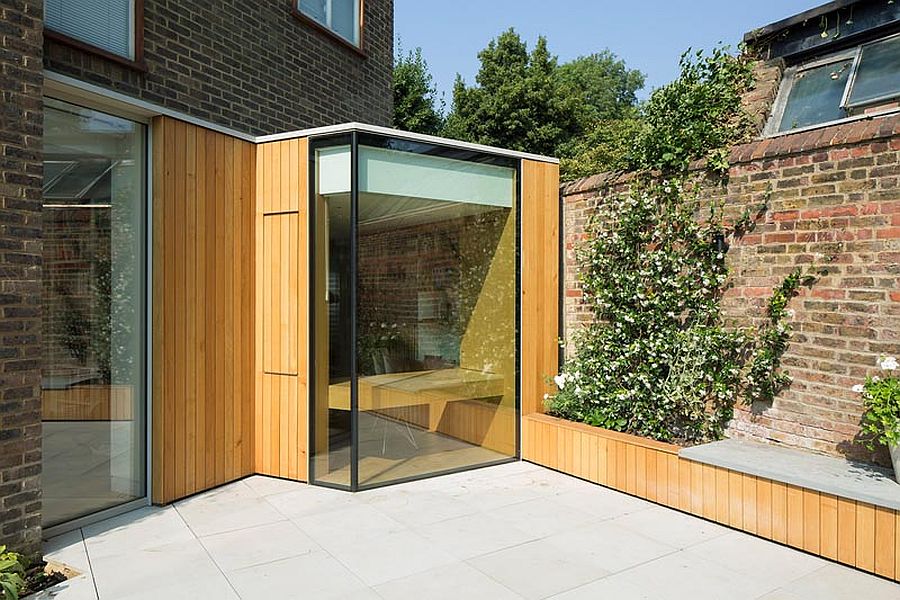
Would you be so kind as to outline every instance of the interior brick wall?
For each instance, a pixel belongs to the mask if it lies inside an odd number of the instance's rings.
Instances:
[[[43,304],[42,327],[44,370],[47,377],[76,372],[95,374],[109,372],[109,352],[105,353],[106,361],[98,353],[98,344],[109,344],[109,338],[98,334],[96,327],[98,319],[110,319],[110,299],[108,293],[104,299],[99,290],[99,281],[110,279],[111,211],[79,208],[46,209],[43,216]]]
[[[43,0],[0,0],[0,93],[2,97],[0,129],[0,543],[26,553],[39,551],[41,532],[40,506],[41,440],[40,400],[41,366],[41,253],[42,117],[41,99],[43,83],[41,62]]]
[[[827,269],[827,274],[792,302],[794,334],[783,364],[794,383],[771,403],[738,407],[728,435],[827,453],[883,462],[884,454],[873,456],[856,441],[863,408],[859,395],[849,389],[877,370],[878,355],[900,355],[900,115],[894,114],[770,138],[760,139],[733,148],[726,204],[733,215],[769,202],[754,230],[732,245],[728,255],[735,286],[726,294],[725,309],[733,325],[751,325],[761,315],[773,287],[798,266],[808,270]],[[573,331],[591,319],[578,280],[576,248],[585,238],[585,222],[605,197],[628,190],[628,179],[599,175],[563,185],[565,289],[564,325],[570,354]],[[750,95],[749,104],[764,117],[778,82],[776,66]]]
[[[353,121],[389,126],[392,112],[393,22],[393,0],[366,0],[364,16],[364,56],[291,14],[292,0],[225,0],[217,2],[198,2],[194,0],[144,0],[144,53],[146,70],[136,69],[49,39],[45,43],[44,64],[48,69],[254,135],[260,135]]]

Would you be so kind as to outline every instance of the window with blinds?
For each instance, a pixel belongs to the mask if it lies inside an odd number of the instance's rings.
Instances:
[[[297,5],[299,12],[356,46],[360,46],[360,0],[299,0]]]
[[[82,0],[75,2],[68,0],[45,0],[45,27],[51,30],[124,58],[135,59],[134,36],[134,0]]]

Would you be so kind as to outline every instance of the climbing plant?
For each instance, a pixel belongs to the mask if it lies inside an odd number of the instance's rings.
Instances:
[[[750,122],[741,105],[741,97],[753,84],[751,60],[719,48],[708,55],[701,52],[683,54],[680,78],[655,92],[641,111],[641,125],[629,154],[632,175],[628,191],[603,200],[588,225],[588,239],[578,252],[584,298],[595,319],[575,335],[575,353],[567,362],[563,373],[555,378],[559,391],[547,399],[550,413],[570,419],[666,441],[697,442],[721,438],[737,401],[770,400],[790,379],[778,370],[790,336],[787,304],[807,278],[799,271],[792,273],[775,291],[762,324],[752,329],[725,327],[722,302],[730,283],[726,256],[730,242],[754,226],[751,212],[729,222],[724,211],[729,147],[751,133]]]

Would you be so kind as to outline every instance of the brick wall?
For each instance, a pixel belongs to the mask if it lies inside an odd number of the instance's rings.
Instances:
[[[508,210],[500,209],[479,214],[400,227],[391,223],[376,231],[362,231],[359,237],[359,260],[358,293],[360,328],[363,336],[375,339],[383,334],[381,323],[394,330],[401,340],[399,346],[408,359],[422,361],[431,356],[431,364],[460,363],[461,355],[460,341],[468,327],[477,300],[483,295],[482,288],[494,259],[507,221]],[[422,317],[423,303],[430,303],[436,313],[428,317]],[[362,367],[364,371],[370,364],[366,356]],[[403,369],[422,368],[422,365],[408,365]],[[502,297],[504,289],[495,292]]]
[[[827,453],[883,461],[884,455],[872,456],[855,441],[863,408],[859,396],[849,388],[877,370],[876,360],[880,354],[900,355],[900,115],[893,115],[755,141],[734,148],[726,203],[735,214],[764,202],[770,187],[769,207],[754,230],[733,246],[728,254],[735,285],[726,298],[726,313],[738,324],[748,324],[761,313],[772,288],[796,267],[826,267],[829,274],[791,303],[795,333],[783,364],[795,382],[771,404],[739,408],[729,434]],[[574,249],[583,238],[586,219],[604,197],[626,190],[628,181],[600,175],[562,186],[565,227],[565,325],[568,341],[573,330],[591,318],[582,301]],[[757,108],[771,98],[778,79],[769,77],[770,90],[758,88],[751,101]]]
[[[43,0],[1,0],[0,5],[0,91],[2,98],[0,130],[0,288],[0,543],[25,552],[38,552],[40,540],[41,423],[40,419],[41,339],[40,305],[41,297],[41,190],[42,174],[41,151],[42,120],[41,99],[43,81],[41,68]]]
[[[138,70],[52,40],[46,40],[44,64],[51,70],[251,134],[260,135],[351,121],[389,125],[392,111],[393,0],[365,0],[364,57],[291,14],[291,0],[197,2],[193,0],[144,0],[144,53],[147,71]]]

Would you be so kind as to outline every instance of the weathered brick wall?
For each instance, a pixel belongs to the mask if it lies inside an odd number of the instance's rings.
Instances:
[[[144,0],[144,49],[146,72],[47,39],[44,65],[51,70],[251,134],[261,135],[350,121],[389,125],[392,112],[393,0],[369,0],[365,1],[364,40],[365,57],[291,15],[291,0],[197,2],[193,0]]]
[[[2,95],[0,131],[0,543],[25,552],[38,552],[40,541],[40,514],[41,432],[40,409],[41,358],[40,321],[41,284],[41,194],[42,174],[41,151],[42,119],[41,98],[43,83],[41,63],[42,43],[42,0],[1,0],[0,5],[0,88]]]
[[[726,312],[739,324],[749,324],[761,314],[773,287],[798,266],[808,269],[827,268],[828,274],[792,302],[794,335],[783,364],[795,382],[771,404],[739,408],[729,434],[821,452],[871,459],[869,453],[855,441],[863,408],[859,396],[849,388],[877,370],[876,360],[880,354],[900,355],[900,115],[893,115],[755,141],[734,148],[726,201],[734,213],[768,202],[768,208],[753,231],[733,245],[728,255],[735,282],[726,299]],[[582,301],[574,249],[584,237],[586,219],[604,197],[627,189],[627,182],[600,175],[562,186],[565,227],[565,323],[567,338],[591,316]]]

